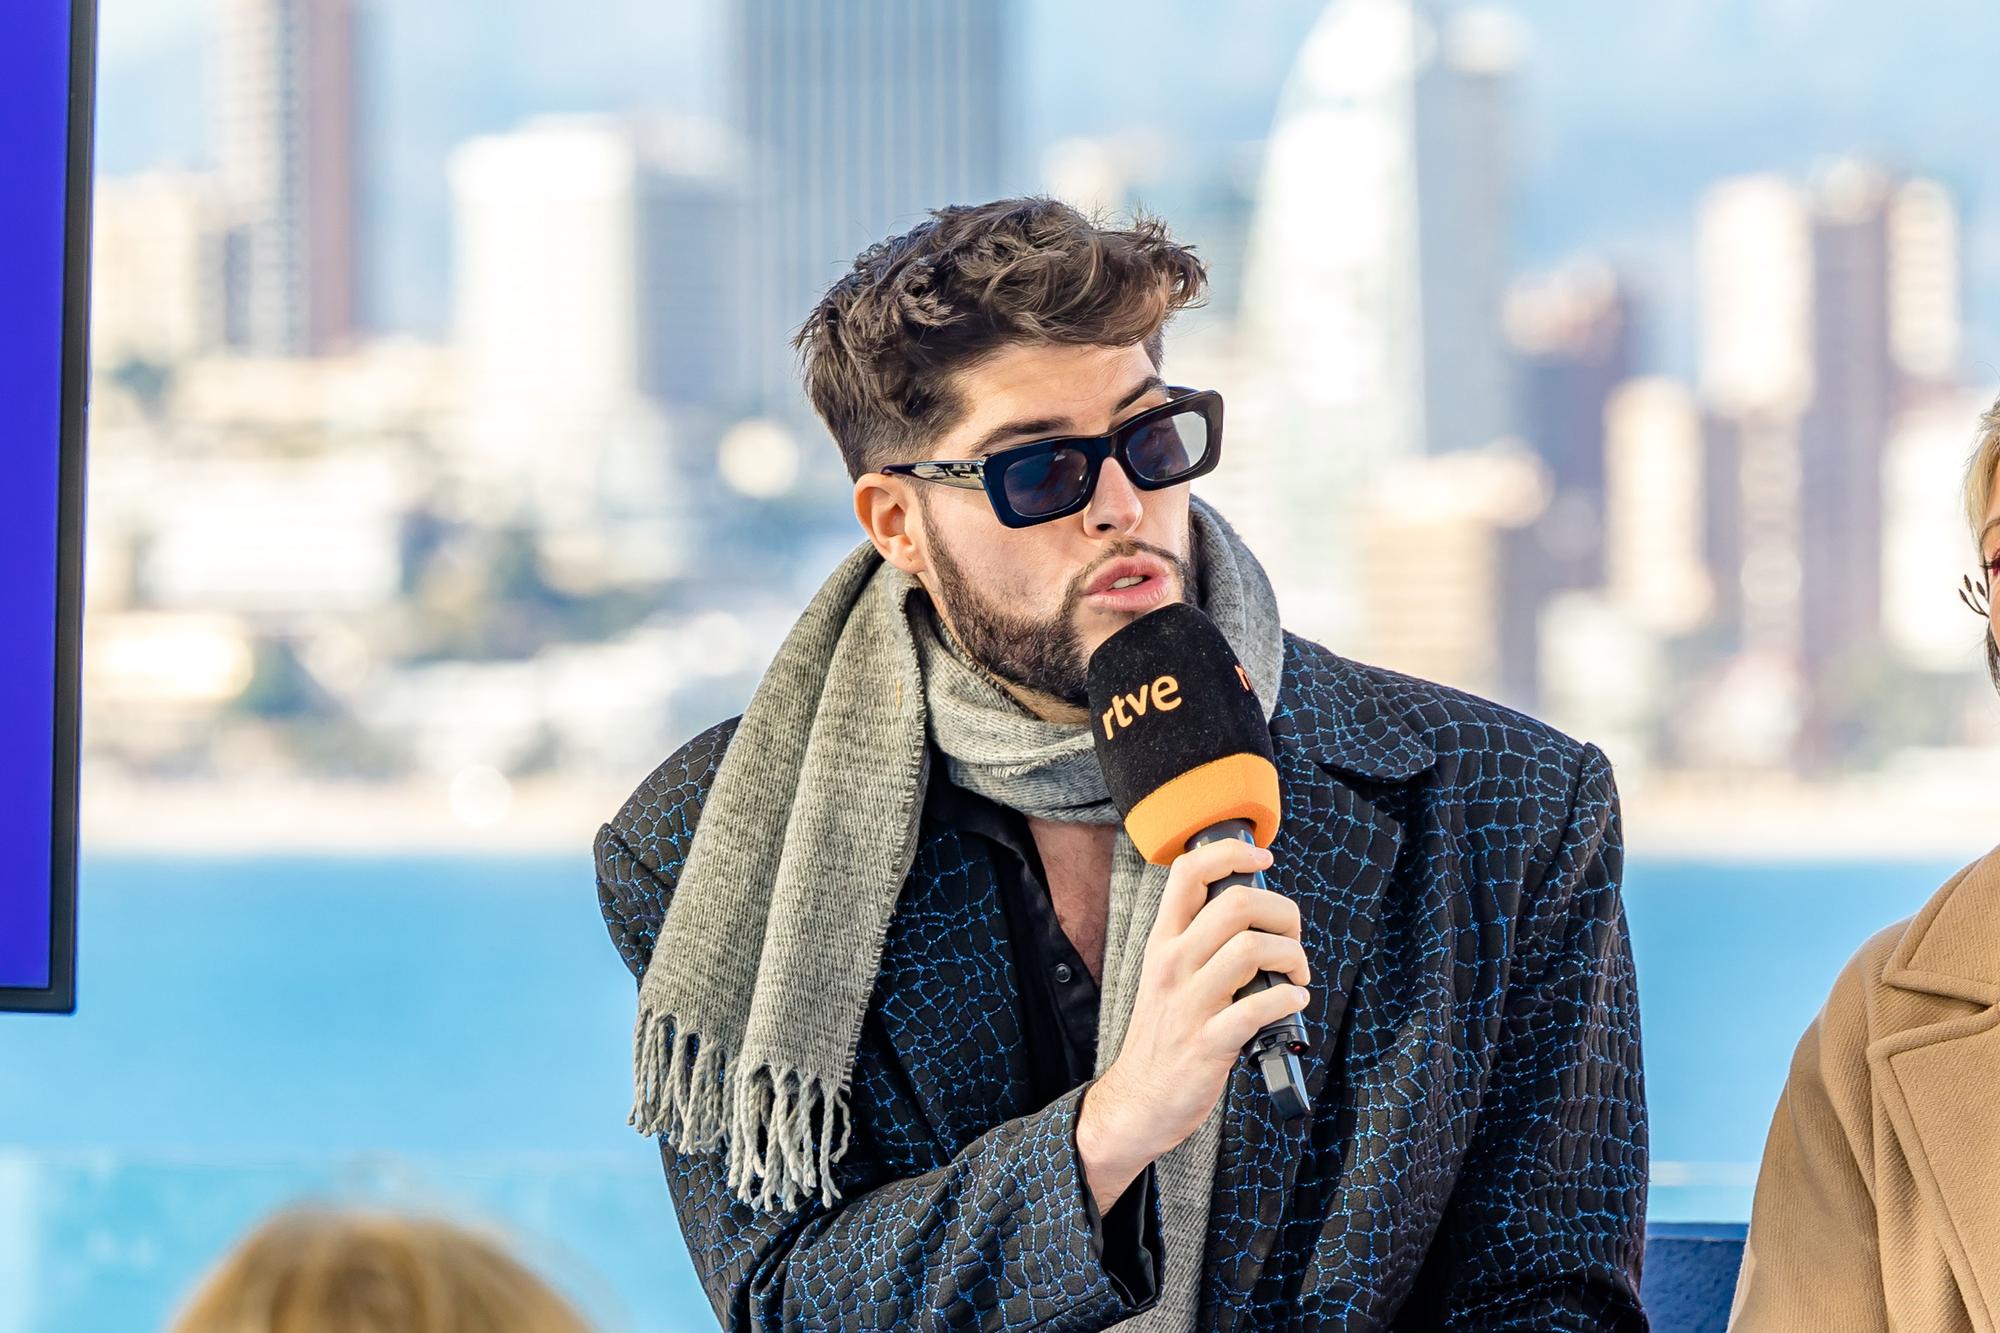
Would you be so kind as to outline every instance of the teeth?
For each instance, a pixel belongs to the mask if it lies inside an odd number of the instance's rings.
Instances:
[[[1111,587],[1115,589],[1133,586],[1144,581],[1144,576],[1128,576],[1114,582]]]

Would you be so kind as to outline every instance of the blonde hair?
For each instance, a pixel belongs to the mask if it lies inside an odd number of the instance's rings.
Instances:
[[[1981,418],[1979,435],[1968,466],[1963,488],[1967,517],[1979,564],[1981,586],[1990,588],[1991,581],[1985,571],[1985,553],[1982,535],[1995,486],[1996,471],[2000,471],[2000,398]],[[1981,637],[1989,678],[2000,691],[2000,644],[1996,644],[1994,632],[1990,629]]]
[[[1975,542],[1979,540],[1993,496],[1996,472],[2000,467],[2000,398],[1981,418],[1979,435],[1966,474],[1964,490],[1968,522]]]
[[[270,1218],[245,1238],[206,1279],[173,1324],[173,1333],[589,1333],[589,1326],[564,1301],[492,1241],[443,1220],[296,1207]]]

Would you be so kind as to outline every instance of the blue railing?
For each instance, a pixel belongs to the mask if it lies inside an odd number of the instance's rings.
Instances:
[[[1724,1333],[1741,1259],[1746,1229],[1744,1224],[1707,1223],[1660,1223],[1649,1226],[1643,1273],[1643,1298],[1654,1333]]]

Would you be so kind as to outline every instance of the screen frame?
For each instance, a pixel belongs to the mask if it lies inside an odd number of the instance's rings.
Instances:
[[[49,985],[39,988],[0,988],[0,1010],[66,1014],[75,1011],[79,778],[80,661],[87,394],[96,12],[98,0],[71,0],[66,141],[62,348],[60,390],[55,698],[52,750],[50,891],[51,895]]]

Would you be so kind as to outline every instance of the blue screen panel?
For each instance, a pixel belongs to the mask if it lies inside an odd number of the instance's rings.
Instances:
[[[73,923],[74,721],[74,571],[80,507],[65,503],[65,456],[71,461],[70,486],[80,465],[81,309],[65,307],[74,290],[71,245],[83,245],[87,181],[71,181],[72,130],[87,140],[88,87],[73,91],[73,78],[88,84],[88,60],[73,59],[73,35],[82,36],[68,0],[9,0],[0,12],[0,180],[7,182],[0,208],[0,445],[7,452],[7,484],[0,489],[0,728],[0,1000],[14,1007],[66,1008]]]

